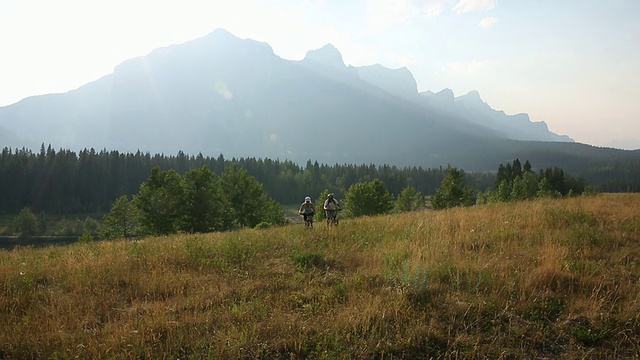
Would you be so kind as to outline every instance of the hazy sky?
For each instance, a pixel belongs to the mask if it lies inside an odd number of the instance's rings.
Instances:
[[[220,27],[242,38],[250,38],[270,44],[277,55],[285,59],[301,60],[307,52],[330,43],[339,49],[347,65],[361,66],[378,63],[391,68],[406,66],[414,75],[419,91],[452,89],[457,97],[475,89],[489,105],[508,114],[528,113],[533,121],[546,121],[552,132],[568,135],[577,141],[594,145],[640,149],[640,0],[268,0],[208,0],[102,0],[0,0],[0,107],[34,95],[69,91],[112,72],[115,66],[127,59],[147,54],[153,49],[187,41],[206,35]]]

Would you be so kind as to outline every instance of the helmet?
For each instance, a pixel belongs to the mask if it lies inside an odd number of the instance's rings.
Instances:
[[[305,202],[311,202],[311,198],[308,196],[306,197],[305,198]]]
[[[330,199],[334,197],[333,194],[328,194],[327,198],[328,197]]]

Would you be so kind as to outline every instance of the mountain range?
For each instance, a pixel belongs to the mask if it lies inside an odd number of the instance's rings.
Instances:
[[[116,67],[113,73],[66,93],[30,97],[11,105],[0,108],[0,146],[38,149],[42,144],[71,149],[95,148],[130,152],[141,151],[168,155],[180,152],[213,156],[286,159],[301,163],[311,160],[323,163],[367,163],[431,167],[453,165],[469,171],[495,170],[499,164],[518,158],[531,160],[537,166],[564,166],[591,159],[609,159],[613,156],[638,156],[638,152],[601,148],[575,143],[569,136],[552,133],[544,122],[533,122],[527,114],[509,115],[491,108],[476,91],[457,97],[448,88],[439,92],[418,92],[415,79],[407,68],[391,69],[378,65],[358,67],[346,66],[339,51],[330,44],[308,52],[303,60],[296,61],[279,58],[268,44],[248,39],[241,39],[221,28],[206,36],[188,42],[154,50],[150,54],[125,61]]]

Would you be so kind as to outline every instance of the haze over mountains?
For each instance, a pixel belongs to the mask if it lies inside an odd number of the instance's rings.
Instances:
[[[323,163],[367,163],[432,167],[452,165],[468,170],[495,170],[499,164],[521,157],[535,158],[556,151],[590,156],[599,149],[574,142],[569,136],[552,133],[544,122],[532,122],[526,114],[509,115],[491,108],[475,91],[456,97],[451,90],[418,93],[414,77],[407,68],[389,69],[379,65],[360,67],[345,66],[339,51],[330,44],[310,52],[302,61],[291,61],[276,56],[268,44],[248,39],[240,39],[224,30],[216,30],[207,36],[185,43],[155,50],[148,55],[124,61],[110,74],[67,93],[31,97],[0,109],[0,146],[38,148],[42,144],[75,150],[87,148],[172,154],[182,151],[188,154],[233,157],[253,157],[287,159],[303,164],[309,159]]]

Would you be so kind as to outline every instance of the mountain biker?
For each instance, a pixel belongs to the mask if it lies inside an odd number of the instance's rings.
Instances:
[[[308,219],[311,220],[316,212],[316,208],[314,204],[312,203],[311,198],[307,196],[301,206],[299,210],[299,214],[303,215],[304,220],[306,223]]]
[[[336,217],[337,213],[338,210],[342,209],[342,207],[339,203],[334,197],[333,194],[328,194],[327,199],[325,200],[323,208],[325,212],[328,224],[331,220],[336,221]]]

